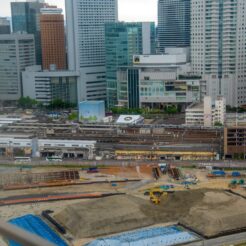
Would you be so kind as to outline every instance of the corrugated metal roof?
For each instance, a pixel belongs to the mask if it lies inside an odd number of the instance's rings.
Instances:
[[[9,223],[10,223],[19,227],[26,230],[27,231],[37,235],[55,244],[55,245],[64,246],[68,246],[51,228],[38,217],[30,214],[22,217],[16,218],[9,221]],[[21,246],[21,245],[13,241],[9,241],[9,245],[12,246]]]
[[[198,237],[191,233],[175,226],[171,226],[169,227],[162,227],[152,228],[134,231],[126,233],[111,237],[98,239],[86,245],[89,246],[140,246],[144,245],[161,246],[169,246],[187,243],[192,242],[198,240]]]

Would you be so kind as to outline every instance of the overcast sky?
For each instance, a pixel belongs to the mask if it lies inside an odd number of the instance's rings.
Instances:
[[[119,4],[119,20],[124,21],[156,21],[157,17],[157,0],[118,0]],[[10,9],[10,2],[15,0],[1,0],[0,16],[11,16]],[[51,4],[55,4],[60,7],[64,8],[64,0],[46,0],[46,2]]]

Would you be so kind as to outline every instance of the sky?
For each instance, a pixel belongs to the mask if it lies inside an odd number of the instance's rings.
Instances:
[[[118,0],[119,12],[119,20],[122,21],[157,21],[157,0]],[[1,4],[0,12],[0,16],[11,16],[10,6],[10,2],[15,0],[0,0]],[[65,8],[64,7],[64,0],[46,0],[46,2],[51,4],[55,4],[59,7]]]

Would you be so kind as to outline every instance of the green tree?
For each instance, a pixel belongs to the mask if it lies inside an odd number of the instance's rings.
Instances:
[[[227,105],[226,108],[226,112],[231,113],[235,113],[236,112],[241,113],[246,112],[246,109],[242,107],[232,107],[229,105]]]
[[[78,120],[78,113],[74,112],[72,113],[68,116],[68,118],[70,121]]]
[[[176,106],[172,105],[173,106],[168,106],[165,108],[165,112],[169,114],[174,114],[178,113],[178,110]]]
[[[32,108],[37,105],[38,105],[38,102],[36,100],[32,99],[29,97],[21,97],[18,101],[18,106],[24,108]]]
[[[221,122],[217,121],[214,123],[214,126],[218,126],[219,127],[223,126],[223,124]]]
[[[178,104],[177,109],[178,113],[181,113],[182,111],[182,105],[180,104]]]
[[[50,103],[49,108],[62,109],[71,108],[75,108],[76,106],[75,104],[67,102],[65,102],[61,99],[57,98],[58,99],[55,99]]]

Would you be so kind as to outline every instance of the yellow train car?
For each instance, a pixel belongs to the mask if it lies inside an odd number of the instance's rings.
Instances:
[[[116,150],[115,153],[117,159],[120,160],[215,160],[217,155],[217,153],[216,152],[204,151],[195,152],[189,151],[166,151],[156,150],[152,151],[136,150]]]

